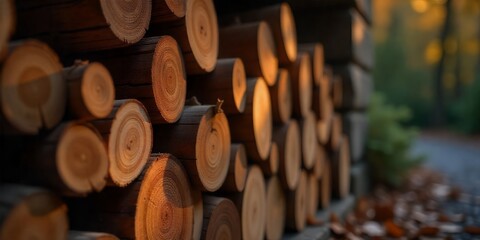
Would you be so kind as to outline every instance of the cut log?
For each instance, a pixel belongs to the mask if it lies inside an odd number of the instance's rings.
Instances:
[[[317,136],[319,143],[323,145],[327,145],[327,144],[330,140],[332,128],[333,119],[333,115],[329,117],[331,118],[327,118],[323,120],[317,121],[317,126],[316,130],[317,132]]]
[[[340,109],[345,104],[343,99],[347,97],[345,96],[351,94],[346,91],[347,90],[343,80],[340,75],[334,75],[332,85],[332,101],[333,105],[336,109]]]
[[[216,104],[218,99],[223,100],[222,108],[226,114],[234,114],[243,113],[245,108],[246,96],[246,76],[244,66],[242,60],[239,58],[230,58],[226,59],[219,59],[215,69],[212,73],[193,76],[189,77],[189,80],[187,93],[188,99],[194,96],[203,104]]]
[[[288,69],[291,77],[291,85],[293,109],[293,115],[300,117],[305,117],[311,109],[312,105],[312,91],[313,87],[312,78],[310,56],[304,52],[300,52],[297,57],[294,63],[290,65]]]
[[[190,190],[192,195],[194,211],[193,233],[192,240],[200,240],[202,236],[203,229],[204,211],[204,203],[201,191],[200,190],[195,188],[191,188]]]
[[[358,162],[362,159],[365,153],[368,131],[368,118],[366,114],[361,112],[350,112],[345,114],[343,120],[344,120],[343,125],[344,131],[350,140],[350,150],[352,161]]]
[[[260,162],[265,161],[268,157],[271,145],[272,131],[272,122],[271,105],[269,91],[267,85],[262,78],[249,78],[247,81],[247,93],[246,105],[244,113],[242,114],[229,115],[229,122],[232,138],[232,142],[240,142],[245,145],[248,157],[255,161]]]
[[[305,228],[306,222],[307,198],[307,175],[305,171],[302,171],[300,175],[299,180],[298,186],[294,191],[289,191],[286,195],[286,227],[290,230],[301,232]]]
[[[213,2],[213,0],[186,0],[185,17],[181,19],[174,24],[168,23],[164,24],[162,23],[156,24],[152,23],[149,30],[149,35],[153,36],[162,35],[170,35],[178,41],[182,51],[185,62],[185,67],[188,74],[201,74],[213,71],[217,62],[219,43],[219,35],[217,18]]]
[[[230,158],[229,169],[224,183],[221,188],[223,191],[236,192],[241,192],[244,190],[246,177],[247,173],[247,157],[245,149],[243,144],[231,144]]]
[[[313,82],[318,86],[320,85],[320,81],[323,79],[324,69],[324,52],[323,45],[320,43],[305,43],[299,45],[299,51],[302,52],[308,52],[311,57],[311,65]]]
[[[186,75],[181,55],[181,51],[175,39],[168,36],[146,38],[133,46],[113,51],[106,51],[89,56],[103,63],[110,71],[116,86],[116,98],[121,99],[134,98],[140,100],[148,110],[152,123],[172,123],[178,120],[182,112],[184,106],[186,94]]]
[[[14,4],[14,0],[2,0],[0,3],[0,62],[6,56],[8,49],[8,43],[15,30],[16,20],[16,13]]]
[[[1,203],[0,210],[0,239],[41,239],[62,240],[67,238],[68,227],[67,208],[65,204],[53,194],[42,189],[27,186],[4,184],[0,186],[0,199]]]
[[[350,166],[351,162],[350,155],[350,150],[348,137],[343,135],[340,141],[340,145],[338,150],[333,152],[332,156],[332,191],[334,196],[341,199],[347,197],[350,192]]]
[[[263,239],[265,234],[266,210],[266,197],[265,182],[261,170],[258,166],[254,165],[248,169],[246,182],[244,191],[232,197],[232,199],[240,213],[242,236],[243,239],[248,239],[259,240]]]
[[[373,83],[371,75],[356,65],[352,64],[347,65],[336,66],[333,71],[340,77],[342,88],[341,104],[335,107],[341,110],[348,110],[352,109],[359,110],[364,110],[368,107],[370,98],[373,91]]]
[[[204,196],[204,223],[202,233],[202,239],[211,240],[224,239],[241,240],[241,225],[240,216],[236,206],[232,201],[226,198],[208,196]]]
[[[184,111],[179,121],[174,125],[158,125],[154,126],[154,152],[168,152],[181,159],[194,185],[201,188],[206,191],[212,192],[218,190],[224,182],[229,169],[230,155],[230,135],[229,124],[224,113],[213,105],[205,105],[201,106],[187,106]]]
[[[301,130],[301,135],[302,157],[302,161],[304,169],[310,169],[314,167],[315,161],[315,156],[317,144],[316,127],[316,122],[314,113],[311,110],[303,119],[299,121],[299,123]]]
[[[317,146],[315,156],[315,162],[314,166],[311,171],[311,173],[317,177],[317,180],[320,180],[322,177],[324,170],[323,168],[325,167],[325,162],[328,156],[324,146],[320,144],[317,144]]]
[[[270,87],[269,87],[271,99],[272,109],[272,117],[274,122],[277,123],[283,124],[287,123],[290,119],[292,112],[292,97],[290,77],[288,70],[284,69],[279,69],[276,84]]]
[[[68,234],[68,240],[119,240],[119,238],[111,234],[107,233],[92,232],[78,231],[69,231]]]
[[[260,22],[237,25],[221,28],[219,32],[219,57],[225,58],[230,57],[239,57],[244,61],[247,77],[263,77],[269,86],[273,86],[277,80],[278,62],[277,53],[275,48],[275,44],[272,33],[269,26],[265,21]]]
[[[259,165],[261,168],[265,176],[272,176],[277,175],[277,174],[279,170],[279,150],[277,144],[274,142],[272,142],[270,152],[270,154],[267,160],[259,163]]]
[[[341,145],[342,140],[343,128],[342,118],[340,114],[335,113],[332,121],[331,134],[329,141],[328,147],[333,151],[335,151],[339,149]]]
[[[307,223],[310,224],[316,224],[319,222],[318,221],[316,216],[319,204],[319,182],[317,177],[315,174],[309,173],[308,175],[307,173],[306,196],[306,215]]]
[[[16,36],[21,38],[32,37],[43,39],[53,45],[58,52],[66,53],[92,51],[123,47],[129,44],[135,43],[141,40],[149,26],[152,8],[151,1],[135,0],[109,1],[87,0],[76,0],[74,1],[45,1],[41,3],[33,1],[23,1],[17,5],[18,21],[18,27],[16,32]],[[82,17],[72,17],[80,14],[87,14]]]
[[[284,3],[269,6],[251,11],[241,13],[237,16],[242,23],[251,22],[266,21],[271,28],[275,43],[278,56],[279,64],[285,66],[291,64],[297,58],[297,38],[294,18],[291,10],[289,4],[282,2]]]
[[[67,82],[67,87],[68,105],[67,110],[72,117],[85,120],[104,118],[112,111],[113,104],[115,97],[115,89],[111,75],[104,65],[96,62],[88,64],[87,62],[79,62],[73,66],[63,69],[63,73],[64,77]]]
[[[286,217],[286,202],[285,195],[280,182],[277,176],[271,176],[266,182],[266,201],[267,205],[266,222],[266,226],[265,230],[266,234],[266,239],[273,240],[282,238],[283,233],[285,225]]]
[[[142,174],[125,188],[108,188],[100,193],[90,196],[86,199],[74,199],[69,203],[72,228],[82,230],[108,232],[114,234],[121,239],[192,239],[194,230],[194,202],[187,174],[180,161],[170,154],[154,154],[150,158]]]
[[[324,79],[322,78],[319,85],[314,87],[313,90],[312,95],[313,93],[312,100],[312,109],[316,116],[317,120],[321,121],[330,118],[334,111],[331,97],[330,92],[330,83],[328,79]]]
[[[277,144],[279,151],[279,177],[283,187],[289,190],[293,190],[297,187],[299,180],[301,168],[301,140],[299,127],[296,121],[292,119],[290,122],[278,128],[274,129],[273,137],[273,141]]]
[[[332,176],[331,169],[331,162],[328,158],[324,163],[323,173],[319,184],[319,195],[320,205],[322,209],[326,209],[330,206],[331,196],[332,187],[331,186],[331,180]]]
[[[164,23],[169,23],[181,20],[181,18],[185,17],[186,7],[186,0],[152,0],[152,8],[151,19],[150,24],[152,25]]]
[[[149,157],[152,148],[153,138],[152,127],[146,110],[142,104],[137,100],[131,99],[126,100],[116,100],[112,111],[107,118],[90,122],[99,130],[103,137],[103,140],[107,150],[109,162],[109,184],[124,187],[134,180],[142,171]]]
[[[7,132],[29,134],[36,134],[43,127],[50,129],[56,126],[64,116],[66,99],[66,85],[64,80],[61,75],[62,66],[56,53],[49,48],[46,44],[36,40],[27,40],[20,42],[15,42],[10,45],[9,53],[1,67],[0,85],[1,95],[1,110],[2,116],[12,128],[6,128]]]

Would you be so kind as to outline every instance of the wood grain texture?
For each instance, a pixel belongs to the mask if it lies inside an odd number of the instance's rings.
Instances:
[[[319,190],[320,206],[322,209],[326,209],[329,207],[331,200],[332,184],[331,186],[332,180],[332,173],[331,160],[327,159],[324,163],[323,173],[321,179],[320,178]]]
[[[292,100],[291,83],[290,76],[288,70],[284,69],[279,69],[277,79],[275,85],[269,87],[270,94],[271,98],[272,108],[272,117],[274,122],[280,124],[284,124],[288,122],[292,114]]]
[[[258,164],[261,168],[265,176],[273,176],[278,174],[280,163],[279,156],[279,152],[278,145],[274,142],[272,142],[269,156],[266,161],[260,162]]]
[[[324,70],[324,52],[323,45],[320,43],[303,43],[298,46],[300,52],[307,52],[311,56],[310,61],[311,59],[312,79],[316,86],[320,86],[320,82],[323,78]]]
[[[151,15],[152,6],[150,0],[127,0],[116,1],[94,0],[76,0],[72,1],[56,1],[37,3],[30,1],[24,1],[17,5],[18,21],[18,27],[15,35],[20,38],[33,37],[42,39],[52,45],[57,50],[63,54],[69,53],[102,50],[123,47],[141,40],[149,26]],[[79,14],[83,17],[71,17]]]
[[[306,224],[307,196],[307,175],[305,171],[302,171],[300,175],[299,180],[298,187],[295,189],[286,193],[286,227],[290,230],[301,232],[305,228]]]
[[[310,55],[304,52],[300,52],[297,57],[294,63],[291,64],[288,68],[291,78],[292,103],[293,109],[293,115],[297,117],[305,117],[311,109],[312,105],[312,93],[313,85],[311,67]]]
[[[244,190],[247,173],[247,156],[245,148],[243,144],[233,144],[231,145],[229,169],[226,177],[224,183],[221,188],[222,191],[233,192],[241,192]]]
[[[300,130],[297,122],[293,119],[288,123],[284,125],[274,128],[273,137],[273,141],[277,144],[279,151],[279,170],[278,174],[283,187],[289,190],[294,190],[297,186],[299,181],[301,168],[301,141]]]
[[[204,204],[203,206],[205,211],[203,220],[204,222],[201,239],[207,239],[205,240],[215,239],[213,240],[225,239],[240,240],[242,231],[241,230],[241,222],[239,213],[234,203],[230,200],[226,198],[209,196],[204,196]]]
[[[178,21],[185,17],[186,9],[186,0],[152,0],[152,8],[151,19],[150,24],[152,25],[166,23],[174,24],[174,22]]]
[[[107,233],[94,232],[78,231],[72,231],[72,230],[68,232],[68,240],[119,240],[119,238],[111,234]]]
[[[280,181],[277,176],[272,176],[266,180],[266,200],[267,206],[265,235],[266,239],[272,240],[277,239],[281,239],[283,234],[285,225],[286,217],[286,197]]]
[[[316,121],[314,113],[310,111],[304,118],[299,121],[299,125],[301,130],[301,135],[302,157],[302,164],[304,168],[308,170],[314,167],[315,161],[315,155],[317,146],[316,125]]]
[[[0,85],[0,104],[2,117],[10,127],[4,127],[9,133],[36,134],[43,128],[51,129],[57,125],[63,117],[65,112],[66,94],[66,84],[61,74],[62,66],[56,53],[49,47],[45,44],[37,40],[24,40],[26,41],[12,42],[9,46],[9,53],[1,66]]]

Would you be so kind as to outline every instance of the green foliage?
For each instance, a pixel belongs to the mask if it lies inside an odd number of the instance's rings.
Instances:
[[[410,153],[410,148],[417,134],[416,130],[410,127],[406,127],[402,124],[411,118],[411,113],[408,107],[396,107],[386,104],[383,95],[376,93],[372,98],[368,113],[369,117],[369,126],[367,148],[368,160],[371,167],[373,177],[375,182],[385,184],[389,186],[397,187],[400,185],[408,170],[424,161],[422,156],[412,156]]]
[[[480,77],[477,77],[476,81],[469,87],[465,88],[465,92],[458,101],[454,103],[450,110],[450,114],[455,128],[463,133],[469,134],[473,134],[480,133]]]

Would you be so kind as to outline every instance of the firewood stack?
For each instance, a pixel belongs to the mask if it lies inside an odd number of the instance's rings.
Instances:
[[[357,74],[369,65],[324,66],[332,48],[318,37],[308,42],[305,36],[297,35],[298,24],[288,3],[276,3],[243,11],[228,11],[211,0],[125,0],[113,1],[91,0],[54,0],[40,1],[0,0],[0,131],[3,165],[0,171],[0,215],[0,239],[218,239],[280,239],[285,230],[302,231],[307,224],[319,224],[316,214],[319,207],[327,208],[332,194],[341,198],[349,195],[350,163],[350,140],[344,133],[345,125],[342,120],[356,127],[355,113],[345,114],[345,110],[365,110],[367,94],[357,97]]]

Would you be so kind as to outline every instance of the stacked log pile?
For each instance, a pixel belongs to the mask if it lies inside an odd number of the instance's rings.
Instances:
[[[356,113],[345,113],[347,109],[365,109],[369,93],[359,96],[355,71],[365,72],[365,65],[326,66],[331,48],[319,38],[308,41],[295,31],[299,25],[288,3],[276,3],[243,11],[227,11],[211,0],[123,0],[117,1],[81,0],[15,1],[0,0],[0,133],[3,164],[0,174],[0,239],[24,239],[34,237],[48,239],[280,239],[286,231],[301,231],[309,224],[320,224],[315,214],[319,208],[328,208],[332,195],[343,199],[349,194],[351,156],[362,150],[350,140],[359,138],[345,133],[349,126],[341,121],[362,122]],[[76,14],[86,14],[85,18],[76,18]]]

